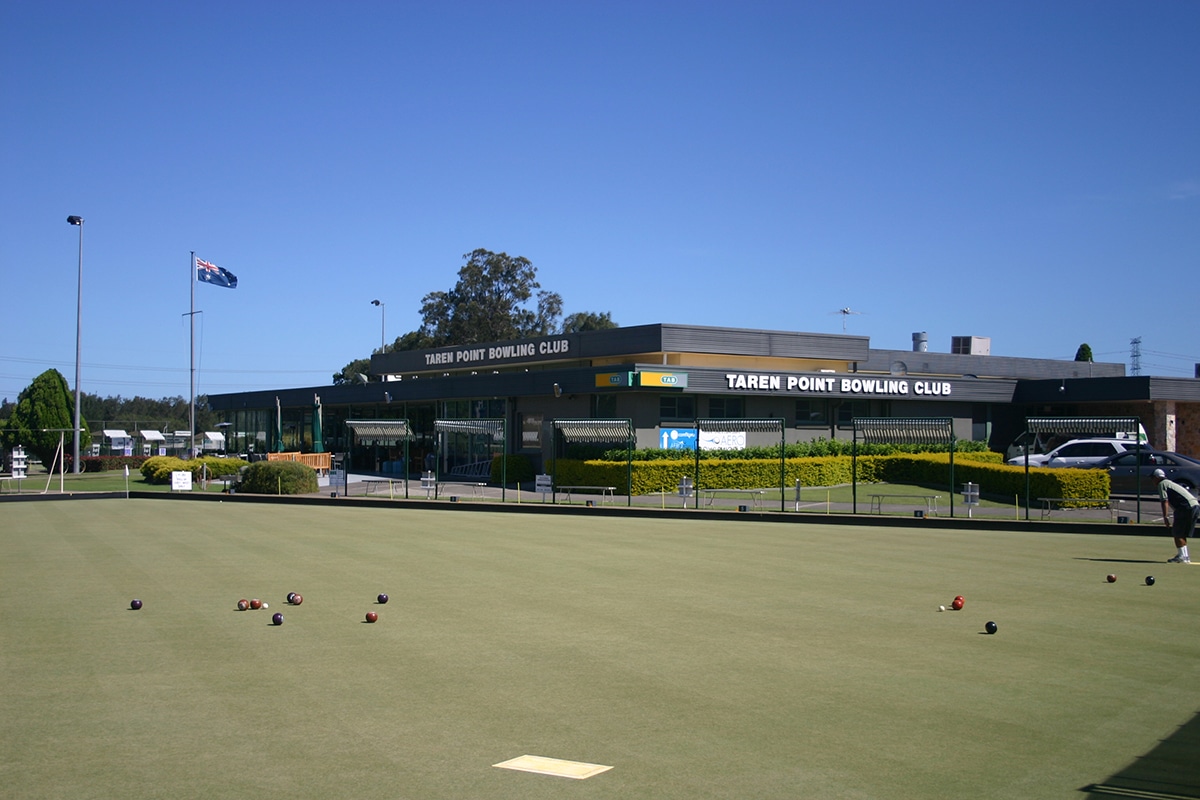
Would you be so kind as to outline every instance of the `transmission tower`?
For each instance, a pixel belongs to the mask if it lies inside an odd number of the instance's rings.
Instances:
[[[1131,348],[1131,354],[1130,358],[1131,366],[1131,375],[1136,376],[1140,375],[1141,363],[1140,365],[1141,353],[1140,349],[1141,341],[1141,337],[1137,337],[1130,340]]]

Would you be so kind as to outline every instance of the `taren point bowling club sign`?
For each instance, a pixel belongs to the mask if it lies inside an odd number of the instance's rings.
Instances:
[[[728,373],[724,376],[729,390],[775,392],[786,392],[802,394],[819,394],[905,396],[950,396],[952,392],[951,382],[941,381],[897,379],[893,378],[865,378],[824,375],[818,376],[734,373]]]

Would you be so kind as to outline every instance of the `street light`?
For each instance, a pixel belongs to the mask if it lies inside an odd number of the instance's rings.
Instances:
[[[80,470],[80,446],[81,432],[80,415],[81,395],[80,391],[81,375],[81,327],[83,256],[83,229],[84,219],[76,215],[71,215],[67,217],[67,223],[79,227],[79,243],[77,297],[77,326],[74,395],[73,474],[78,474]]]
[[[380,352],[383,353],[386,346],[386,312],[385,308],[386,304],[377,299],[373,299],[370,304],[381,308],[381,347]]]

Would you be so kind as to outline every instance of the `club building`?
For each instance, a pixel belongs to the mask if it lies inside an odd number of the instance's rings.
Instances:
[[[435,420],[504,419],[505,452],[527,455],[539,471],[554,454],[554,420],[623,419],[633,422],[637,448],[695,446],[696,420],[782,419],[787,442],[851,438],[854,417],[950,417],[957,439],[982,440],[1000,452],[1024,431],[1027,416],[1139,417],[1154,447],[1200,454],[1200,379],[1126,376],[1124,364],[991,356],[989,338],[969,336],[951,337],[950,352],[930,352],[925,334],[915,333],[911,350],[874,349],[863,336],[663,324],[653,324],[539,338],[373,355],[370,380],[354,384],[210,395],[210,407],[226,418],[229,452],[310,451],[350,452],[350,468],[378,472],[400,471],[404,449],[393,443],[355,439],[345,422],[355,420],[407,420],[413,435],[409,445],[413,462],[436,450],[443,472],[486,460],[491,446],[475,435],[436,433]],[[779,433],[747,433],[734,438],[750,446],[778,444]],[[314,447],[313,426],[319,408],[322,445]]]

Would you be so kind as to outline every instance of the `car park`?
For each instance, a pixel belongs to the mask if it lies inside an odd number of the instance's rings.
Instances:
[[[1093,432],[1089,434],[1082,432],[1073,433],[1057,432],[1038,432],[1026,431],[1015,439],[1005,450],[1005,463],[1012,464],[1017,463],[1024,464],[1024,455],[1027,450],[1031,457],[1030,466],[1036,465],[1031,456],[1045,454],[1063,445],[1076,440],[1087,439],[1124,440],[1132,441],[1135,437],[1139,439],[1144,447],[1148,446],[1148,437],[1144,427],[1139,422],[1137,432]]]
[[[1073,467],[1090,465],[1104,460],[1109,457],[1138,448],[1138,441],[1133,438],[1117,438],[1107,439],[1096,438],[1092,439],[1078,439],[1067,442],[1044,454],[1021,455],[1007,460],[1007,464],[1017,466],[1046,467]]]
[[[1110,495],[1138,495],[1140,482],[1140,495],[1157,495],[1157,488],[1152,476],[1155,469],[1162,469],[1168,478],[1192,492],[1200,485],[1200,460],[1174,452],[1143,449],[1141,453],[1130,451],[1118,454],[1086,467],[1106,470],[1110,477]]]

